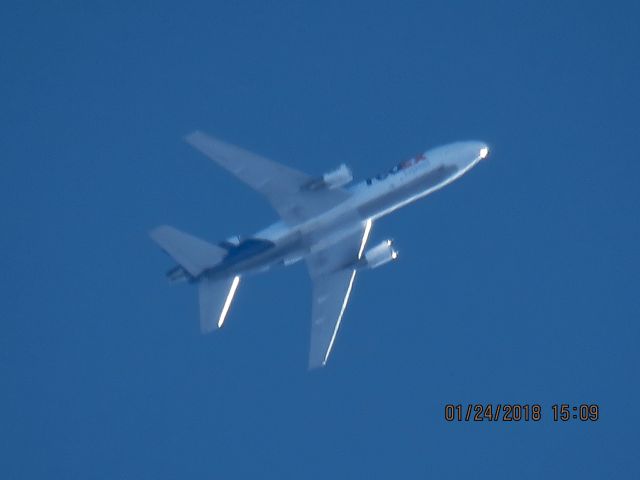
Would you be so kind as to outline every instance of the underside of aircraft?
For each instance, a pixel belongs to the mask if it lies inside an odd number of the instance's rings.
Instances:
[[[344,165],[321,176],[311,176],[196,131],[185,138],[188,143],[266,198],[282,220],[248,238],[231,237],[215,245],[169,226],[162,226],[150,231],[151,238],[178,264],[166,274],[171,281],[186,281],[198,284],[201,332],[208,333],[223,326],[241,279],[245,275],[264,271],[278,265],[288,265],[304,260],[313,284],[309,368],[324,366],[329,358],[358,270],[378,267],[395,259],[399,256],[389,239],[365,251],[372,225],[375,219],[432,192],[457,178],[487,155],[489,149],[480,142],[462,142],[421,154],[396,166],[388,172],[349,188],[344,187],[353,179],[350,170]]]

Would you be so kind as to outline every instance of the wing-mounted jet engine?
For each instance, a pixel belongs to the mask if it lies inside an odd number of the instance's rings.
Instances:
[[[392,240],[385,240],[376,246],[368,250],[360,261],[360,268],[373,269],[385,264],[398,258],[398,251],[394,249]]]
[[[339,188],[351,182],[353,178],[352,172],[345,164],[341,164],[339,167],[319,177],[313,179],[301,188],[304,190],[315,191],[315,190],[326,189],[332,190],[333,189]]]

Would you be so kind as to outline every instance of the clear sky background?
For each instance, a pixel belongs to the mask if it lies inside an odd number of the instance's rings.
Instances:
[[[3,5],[0,17],[0,201],[1,209],[0,262],[0,476],[6,479],[425,478],[640,478],[639,438],[640,230],[639,202],[640,8],[638,2],[256,2],[144,3],[23,2]],[[148,229],[167,223],[212,241],[256,231],[277,218],[265,201],[184,143],[181,136],[197,128],[315,175],[346,162],[362,180],[430,147],[461,139],[481,139],[492,145],[491,157],[455,184],[373,225],[372,242],[393,238],[401,254],[400,261],[359,276],[327,369],[306,371],[310,320],[310,284],[303,264],[243,280],[224,329],[208,337],[199,334],[195,288],[169,285],[163,275],[173,263],[147,238]],[[445,423],[445,403],[541,403],[544,417],[539,423]],[[599,403],[602,417],[597,423],[553,423],[552,403]]]

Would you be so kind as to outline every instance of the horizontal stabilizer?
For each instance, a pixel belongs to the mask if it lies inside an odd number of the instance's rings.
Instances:
[[[182,232],[170,226],[160,226],[150,232],[151,238],[168,254],[193,277],[197,277],[205,270],[214,266],[221,261],[228,252],[224,249],[206,242],[191,235]]]
[[[209,333],[217,328],[221,328],[228,312],[240,280],[239,275],[232,278],[220,280],[211,280],[205,277],[200,280],[199,285],[200,325],[202,333]]]

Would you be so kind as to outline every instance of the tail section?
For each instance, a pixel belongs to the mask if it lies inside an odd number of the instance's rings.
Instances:
[[[192,278],[198,278],[199,295],[200,325],[202,333],[208,333],[222,326],[230,307],[240,280],[240,276],[224,279],[212,279],[202,273],[218,264],[228,252],[226,249],[206,242],[169,226],[162,226],[150,231],[150,237],[179,264],[167,273],[170,280],[177,281]]]
[[[227,253],[225,249],[208,243],[191,235],[182,232],[170,226],[160,226],[150,232],[151,238],[187,272],[191,277],[197,277],[205,270],[214,266],[221,261]],[[172,273],[177,273],[172,270],[170,273],[170,278]]]
[[[199,286],[200,326],[203,334],[211,332],[217,328],[221,328],[228,312],[239,284],[240,279],[239,275],[232,278],[220,280],[211,280],[205,277],[200,280]]]

